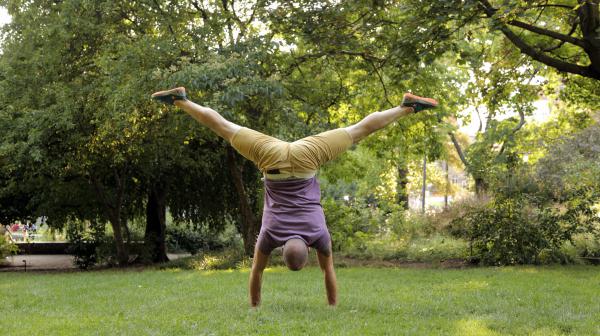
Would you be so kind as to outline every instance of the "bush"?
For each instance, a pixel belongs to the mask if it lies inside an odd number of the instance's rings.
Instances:
[[[395,236],[407,240],[411,240],[430,236],[440,231],[436,228],[437,223],[432,216],[418,213],[409,213],[402,210],[398,210],[390,214],[389,218],[386,219],[386,224],[389,228],[391,233]]]
[[[439,262],[451,259],[466,259],[468,255],[468,243],[464,240],[446,236],[439,234],[435,234],[428,237],[423,237],[412,239],[404,239],[389,235],[383,237],[373,238],[367,241],[363,250],[351,249],[343,251],[342,255],[347,257],[359,259],[382,260],[389,261],[393,260],[415,262]]]
[[[67,227],[67,238],[70,243],[67,252],[74,256],[74,262],[77,267],[81,269],[87,269],[105,260],[110,259],[109,256],[114,254],[111,239],[105,236],[105,226],[96,222],[92,222],[89,226],[82,222],[72,222]]]
[[[8,236],[10,234],[7,232],[2,232],[0,229],[0,261],[3,261],[5,257],[6,257],[12,254],[16,254],[18,252],[18,248],[17,245],[12,242]]]
[[[574,247],[579,257],[588,258],[600,258],[600,241],[597,236],[591,233],[580,233],[574,235],[572,239]]]
[[[465,238],[469,240],[475,257],[487,265],[505,265],[539,263],[538,256],[543,249],[557,250],[563,242],[557,229],[557,223],[553,222],[543,215],[538,213],[537,209],[521,198],[494,199],[485,206],[474,208],[466,212],[463,217],[454,219],[452,225],[454,232],[464,234]]]
[[[328,198],[323,201],[327,222],[332,238],[334,250],[341,251],[344,256],[360,259],[389,260],[396,260],[426,262],[436,262],[449,259],[462,259],[467,257],[468,245],[464,240],[455,238],[441,232],[438,223],[430,215],[412,214],[399,207],[392,206],[385,211],[380,208],[369,207],[358,202],[341,202]]]
[[[357,202],[348,203],[341,201],[337,201],[331,198],[327,198],[322,201],[328,228],[330,232],[334,251],[347,250],[365,250],[367,242],[376,236],[389,232],[389,221],[391,212],[385,212],[381,209]],[[398,222],[400,217],[395,217]]]
[[[457,219],[464,218],[466,214],[477,210],[481,210],[488,206],[491,199],[486,196],[480,197],[473,197],[461,199],[453,203],[446,209],[441,212],[432,214],[431,217],[431,221],[434,222],[438,232],[447,233],[455,237],[467,237],[467,228],[464,221],[456,220]]]
[[[438,262],[451,259],[467,259],[468,255],[468,243],[463,240],[450,237],[446,237],[441,235],[434,235],[430,237],[417,239],[411,242],[406,250],[406,259],[408,260],[422,262]]]
[[[600,219],[594,209],[595,200],[586,193],[575,193],[572,198],[567,199],[560,203],[541,202],[537,199],[530,200],[522,195],[510,198],[498,196],[487,203],[474,203],[466,207],[459,217],[453,219],[448,227],[449,232],[455,236],[467,239],[471,244],[473,251],[473,257],[488,265],[499,265],[545,263],[565,263],[573,261],[573,257],[565,253],[564,246],[566,242],[576,238],[579,242],[573,240],[580,257],[598,255],[597,238]],[[581,240],[585,236],[588,240]]]
[[[194,230],[193,228],[182,226],[168,226],[166,232],[166,242],[168,251],[179,252],[183,251],[195,254],[202,250],[206,251],[211,250],[219,250],[236,243],[236,234],[230,229],[220,233],[207,230]]]

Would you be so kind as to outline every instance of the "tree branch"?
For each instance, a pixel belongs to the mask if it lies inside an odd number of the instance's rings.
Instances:
[[[555,50],[560,48],[566,43],[565,41],[561,41],[560,43],[553,47],[550,47],[542,50],[542,51],[547,52]],[[572,27],[568,34],[569,36],[573,34],[575,31],[577,27],[578,21],[576,20],[574,20]]]
[[[205,9],[200,6],[197,1],[191,1],[192,6],[195,7],[198,12],[200,12],[205,24],[208,20],[208,15]]]
[[[153,2],[160,13],[162,17],[168,17],[168,15],[164,12],[160,6],[160,4],[155,0]],[[174,39],[178,42],[177,36],[170,22],[168,22],[167,25]]]
[[[305,54],[297,58],[297,60],[304,61],[311,58],[319,58],[325,56],[341,55],[356,56],[360,57],[366,60],[381,62],[383,61],[383,59],[372,55],[365,52],[352,51],[342,50],[330,50],[332,51],[327,51],[311,54]]]
[[[477,133],[480,133],[482,131],[483,127],[483,122],[479,111],[479,107],[477,106],[476,105],[475,110],[478,116],[479,124],[478,128]]]
[[[222,7],[225,13],[227,14],[226,21],[228,29],[228,34],[230,41],[231,45],[235,44],[235,40],[233,36],[233,30],[231,22],[232,16],[228,8],[228,0],[221,0]]]
[[[258,0],[255,4],[254,9],[253,7],[252,12],[247,22],[249,24],[253,21],[256,13],[257,9],[263,7],[264,5],[264,1]]]
[[[574,10],[574,7],[572,6],[561,4],[540,4],[536,5],[532,5],[528,7],[531,8],[538,8],[543,7],[541,8],[552,7],[563,8],[569,10]]]
[[[88,175],[88,176],[92,182],[92,184],[97,194],[100,198],[104,206],[112,213],[113,208],[112,204],[108,201],[108,196],[107,198],[106,193],[100,182],[96,176],[92,174]]]
[[[566,62],[547,55],[541,51],[536,49],[528,44],[518,36],[505,24],[501,22],[498,22],[500,31],[523,53],[538,61],[554,68],[562,72],[566,72],[580,75],[586,77],[597,79],[600,79],[600,74],[595,72],[591,66],[580,66],[576,64]],[[492,6],[488,0],[478,0],[480,5],[488,17],[492,18],[496,11]]]
[[[520,120],[516,127],[514,128],[509,136],[510,137],[511,137],[523,127],[525,123],[525,117],[524,113],[520,108],[518,111],[520,118]],[[498,155],[500,155],[504,152],[505,148],[506,141],[503,142]]]
[[[515,20],[511,20],[507,22],[510,25],[524,29],[538,34],[554,38],[563,42],[570,43],[577,46],[582,47],[584,46],[584,41],[580,39],[567,35],[550,30],[531,25],[527,23]]]
[[[469,162],[468,162],[464,153],[456,137],[453,132],[448,132],[448,136],[449,135],[454,146],[461,161],[467,169],[468,170],[470,166]]]
[[[572,63],[565,62],[549,56],[529,45],[515,34],[507,27],[503,26],[501,30],[507,38],[525,54],[531,57],[535,60],[555,68],[560,71],[572,73],[592,78],[597,78],[590,69],[589,67],[580,66]]]
[[[372,61],[369,61],[369,63],[373,68],[378,77],[384,91],[384,97],[386,101],[389,105],[390,107],[394,107],[394,105],[389,99],[387,88],[381,75],[379,71],[375,65]]]

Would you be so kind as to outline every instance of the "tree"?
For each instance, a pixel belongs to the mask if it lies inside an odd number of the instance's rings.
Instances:
[[[161,79],[156,77],[156,69],[167,68],[181,63],[182,51],[173,40],[174,27],[181,28],[186,23],[157,22],[155,11],[160,10],[160,5],[113,3],[109,1],[89,3],[67,1],[59,4],[39,3],[25,4],[7,1],[14,21],[6,28],[2,57],[3,75],[2,117],[9,127],[3,138],[3,158],[10,158],[10,165],[4,166],[11,182],[32,189],[25,208],[30,210],[30,215],[48,215],[51,225],[59,226],[72,218],[83,220],[108,220],[111,224],[119,262],[124,265],[129,258],[124,239],[131,240],[127,221],[135,216],[148,215],[147,238],[154,234],[160,240],[149,246],[157,252],[151,257],[156,261],[165,260],[165,250],[160,241],[164,234],[164,213],[168,200],[165,193],[176,188],[168,184],[185,174],[196,172],[196,180],[182,179],[190,184],[177,187],[194,189],[203,188],[206,176],[213,170],[197,162],[216,162],[185,148],[185,142],[194,143],[198,129],[184,116],[167,116],[156,112],[157,108],[147,97]],[[225,216],[227,200],[220,197],[228,188],[214,188],[215,193],[193,200],[205,212],[188,212],[188,218],[201,219]],[[207,148],[199,154],[222,157]],[[11,165],[23,168],[22,175],[14,174]]]

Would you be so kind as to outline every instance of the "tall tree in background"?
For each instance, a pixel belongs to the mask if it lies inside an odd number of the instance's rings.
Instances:
[[[5,3],[13,17],[12,23],[6,27],[2,59],[3,75],[3,119],[7,126],[3,139],[3,156],[22,169],[24,178],[12,174],[12,184],[26,185],[35,190],[27,205],[34,215],[48,215],[51,225],[61,226],[68,218],[109,220],[111,225],[120,264],[125,264],[129,258],[124,239],[130,240],[127,220],[145,213],[148,218],[147,236],[164,237],[164,213],[166,205],[176,200],[176,209],[186,209],[184,217],[201,223],[211,218],[228,216],[231,192],[222,184],[227,180],[216,167],[220,166],[224,151],[215,151],[210,141],[201,141],[205,133],[186,116],[160,113],[147,97],[164,80],[156,69],[171,69],[181,64],[187,52],[174,39],[181,29],[188,27],[186,17],[179,22],[157,22],[161,8],[159,3],[134,5],[110,1],[86,3],[66,1],[59,4],[41,3],[26,4],[10,1]],[[148,244],[155,252],[151,259],[164,260],[166,256],[160,241],[149,239]],[[180,189],[186,189],[189,200],[182,200]],[[164,192],[173,192],[173,198],[167,197]],[[190,204],[200,210],[190,211]]]

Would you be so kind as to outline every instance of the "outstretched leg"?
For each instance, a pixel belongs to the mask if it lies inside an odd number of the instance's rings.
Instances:
[[[351,136],[354,143],[356,143],[372,133],[386,126],[399,118],[424,109],[436,107],[438,103],[433,99],[420,97],[407,93],[404,97],[403,101],[401,105],[387,110],[373,113],[369,115],[356,124],[345,128]]]
[[[422,110],[436,107],[438,102],[433,99],[419,97],[406,92],[400,106],[380,112],[375,112],[369,115],[356,124],[345,128],[335,129],[295,141],[290,146],[290,160],[292,168],[292,174],[297,173],[305,173],[314,175],[320,166],[333,159],[348,149],[352,144],[358,142],[370,134],[386,126],[401,117]]]
[[[179,107],[200,123],[208,127],[218,135],[228,141],[231,141],[232,136],[242,127],[227,120],[214,110],[210,108],[199,105],[189,100],[186,99],[185,88],[180,87],[169,90],[157,92],[152,95],[152,98],[162,101],[166,103],[171,103]]]

